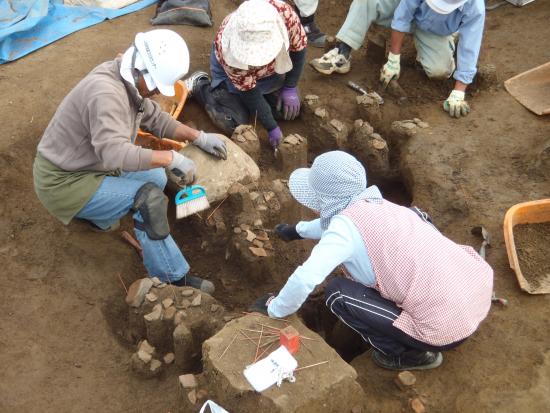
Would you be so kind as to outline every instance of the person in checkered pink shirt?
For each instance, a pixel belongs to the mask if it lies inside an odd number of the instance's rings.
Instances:
[[[300,114],[300,101],[297,85],[303,70],[307,43],[307,37],[299,17],[292,6],[279,0],[249,0],[242,3],[237,10],[226,17],[221,24],[213,43],[210,59],[210,69],[212,80],[205,72],[197,72],[185,81],[192,95],[206,110],[212,121],[227,134],[231,134],[238,125],[249,123],[251,117],[257,119],[267,131],[270,143],[275,149],[279,144],[283,136],[277,120],[293,120]]]
[[[333,278],[325,288],[326,305],[340,320],[354,330],[374,348],[373,359],[376,364],[386,368],[402,370],[435,368],[442,363],[442,351],[456,347],[475,332],[490,309],[493,280],[493,269],[470,247],[457,244],[443,235],[419,209],[400,206],[383,199],[377,186],[367,187],[366,171],[359,161],[349,154],[334,150],[321,155],[315,159],[311,168],[301,168],[290,174],[289,189],[298,202],[319,213],[319,219],[294,225],[280,224],[275,229],[281,238],[287,241],[305,238],[319,239],[309,258],[295,270],[277,296],[268,294],[256,301],[250,309],[276,317],[284,317],[297,311],[316,286],[320,285],[337,266],[343,265],[349,278]]]

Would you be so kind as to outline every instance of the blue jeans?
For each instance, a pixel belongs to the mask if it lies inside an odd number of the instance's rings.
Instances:
[[[133,205],[136,193],[145,183],[151,182],[163,190],[167,182],[166,174],[163,168],[156,168],[147,171],[125,172],[119,177],[106,176],[92,198],[79,212],[75,217],[91,221],[100,228],[107,229],[130,211]],[[171,236],[161,240],[151,240],[144,231],[134,228],[135,234],[143,249],[143,262],[150,276],[155,276],[164,281],[174,282],[184,277],[190,268],[182,253]],[[137,211],[133,216],[136,221],[143,222],[141,214]]]

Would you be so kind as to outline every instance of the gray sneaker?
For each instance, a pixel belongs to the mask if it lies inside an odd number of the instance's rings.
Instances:
[[[207,72],[201,71],[197,71],[192,73],[188,78],[184,79],[184,83],[188,91],[188,97],[192,97],[196,93],[197,87],[201,81],[205,81],[210,82],[210,78]]]
[[[309,63],[314,69],[323,74],[329,75],[333,73],[337,73],[344,74],[349,72],[351,68],[350,62],[351,60],[351,56],[347,58],[342,54],[340,54],[338,48],[335,48],[326,53],[320,58],[314,59]]]
[[[208,294],[213,294],[215,290],[215,287],[213,283],[207,280],[195,276],[187,275],[182,278],[178,281],[172,282],[173,285],[182,287],[187,286],[192,287]]]

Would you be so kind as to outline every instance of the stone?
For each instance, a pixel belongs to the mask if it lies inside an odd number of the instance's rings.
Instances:
[[[266,202],[268,202],[270,201],[276,196],[274,192],[273,191],[269,191],[264,193],[264,198]]]
[[[253,242],[256,237],[255,233],[250,230],[247,230],[247,235],[246,237],[247,241],[252,242]]]
[[[206,190],[207,198],[210,204],[223,200],[226,196],[230,187],[236,183],[247,184],[258,181],[260,177],[260,171],[258,166],[252,158],[232,140],[222,135],[216,135],[226,143],[227,151],[227,160],[221,160],[207,153],[195,145],[188,145],[180,151],[181,154],[193,160],[196,166],[196,172],[197,180],[195,184],[203,186]],[[173,180],[172,174],[170,171],[169,179]],[[176,182],[180,182],[176,176]]]
[[[328,117],[328,113],[326,109],[320,107],[315,109],[314,114],[318,117],[322,119]]]
[[[241,224],[240,227],[243,231],[251,230],[249,229],[251,228],[250,225],[246,224]]]
[[[272,189],[276,192],[282,192],[286,190],[286,185],[279,179],[277,179],[272,181]]]
[[[175,359],[175,357],[174,353],[171,352],[166,354],[165,355],[163,358],[164,363],[168,365],[173,363]]]
[[[296,136],[292,135],[288,135],[287,137],[283,139],[283,143],[286,144],[292,145],[296,145],[301,142],[299,140]]]
[[[162,317],[163,320],[173,320],[177,311],[177,310],[174,306],[170,306],[163,312]]]
[[[212,304],[210,308],[210,311],[214,313],[218,311],[220,308],[220,306],[216,304]]]
[[[413,121],[409,120],[405,120],[401,121],[396,121],[392,122],[391,127],[391,131],[393,138],[399,141],[400,140],[408,139],[409,138],[416,134],[419,128]]]
[[[284,144],[279,146],[279,153],[276,162],[277,168],[283,176],[288,177],[295,169],[307,166],[308,141],[303,137],[301,143],[295,135],[290,140],[295,144]]]
[[[268,241],[269,239],[267,232],[263,231],[259,231],[256,235],[256,240],[263,241]]]
[[[191,301],[187,299],[182,299],[182,301],[176,307],[179,309],[186,309],[190,307],[191,305]]]
[[[365,95],[356,96],[356,100],[361,118],[364,119],[371,124],[376,128],[382,126],[382,113],[380,109],[380,105],[376,99],[371,96]]]
[[[165,288],[168,285],[165,283],[161,283],[157,285],[156,288],[159,289]]]
[[[157,295],[151,292],[145,295],[145,297],[149,302],[153,302],[157,301],[158,298]]]
[[[313,94],[309,94],[305,96],[305,100],[308,101],[314,101],[319,100],[319,96]]]
[[[157,286],[163,282],[157,277],[152,277],[151,280],[152,281],[154,286]]]
[[[265,211],[269,208],[267,206],[262,204],[263,205],[259,205],[257,208],[258,211]]]
[[[194,292],[194,290],[190,288],[186,289],[184,289],[181,291],[181,295],[184,297],[188,297],[193,296]]]
[[[249,247],[249,249],[255,256],[262,257],[267,257],[267,253],[266,253],[265,249],[257,247]]]
[[[195,405],[197,401],[196,392],[194,389],[190,391],[187,396],[188,396],[188,400],[192,403],[191,404]]]
[[[198,389],[200,390],[196,391],[196,395],[197,399],[199,402],[207,398],[208,394],[208,391],[204,389]]]
[[[396,376],[395,381],[396,385],[402,390],[406,390],[411,387],[416,383],[416,378],[413,373],[412,373],[408,371],[402,371]]]
[[[350,412],[354,406],[363,406],[365,402],[364,393],[357,381],[357,373],[318,335],[309,329],[295,316],[288,317],[289,322],[302,335],[316,340],[308,341],[307,345],[310,351],[300,351],[294,355],[300,367],[323,361],[329,361],[326,365],[317,366],[295,373],[296,381],[291,384],[285,381],[279,388],[275,385],[260,393],[255,392],[243,374],[243,369],[251,363],[251,357],[254,353],[254,345],[245,341],[235,341],[232,346],[228,346],[241,329],[252,328],[259,323],[265,323],[265,318],[259,315],[249,314],[229,322],[215,335],[204,341],[202,351],[204,383],[208,383],[208,398],[214,400],[229,411],[241,412],[250,411],[260,411],[257,406],[268,406],[269,413],[330,412]],[[269,324],[281,325],[272,320]],[[224,356],[219,356],[227,349]]]
[[[334,127],[338,132],[340,132],[344,129],[345,125],[340,121],[336,119],[332,119],[330,122],[330,125]]]
[[[137,353],[138,358],[144,362],[145,363],[149,363],[152,359],[152,355],[149,353],[143,350],[139,350]]]
[[[257,239],[256,239],[253,241],[253,245],[259,248],[263,248],[264,244],[263,242]]]
[[[162,304],[165,309],[166,309],[173,305],[174,301],[172,298],[167,298],[163,300],[162,299]]]
[[[191,307],[196,307],[201,305],[202,298],[202,294],[198,294],[192,301],[191,303]]]
[[[176,326],[183,322],[187,316],[187,313],[184,311],[180,310],[176,312],[176,313],[174,316],[174,325]]]
[[[196,388],[198,384],[197,383],[195,376],[192,374],[187,374],[183,375],[179,375],[179,381],[181,386],[186,389],[191,389]]]
[[[144,319],[149,322],[157,320],[160,320],[162,313],[162,305],[158,304],[154,306],[152,311],[144,316]]]
[[[235,227],[234,226],[233,231],[236,234],[240,234],[242,232],[241,228],[237,227]]]
[[[256,219],[253,224],[256,227],[262,227],[263,223],[261,219]]]
[[[235,130],[231,138],[236,144],[239,147],[254,160],[258,160],[260,153],[260,142],[257,133],[252,125],[239,125]]]
[[[151,346],[147,340],[142,340],[139,345],[138,348],[139,351],[143,351],[149,354],[153,354],[155,350],[155,347]]]
[[[414,413],[425,413],[426,411],[425,407],[420,398],[416,397],[410,401],[410,406]]]
[[[133,282],[128,289],[128,292],[125,299],[126,303],[131,307],[140,307],[144,300],[146,295],[153,286],[153,281],[149,278],[143,278]]]
[[[257,200],[260,196],[260,193],[258,192],[251,192],[250,195],[250,197],[253,202]]]
[[[156,359],[152,359],[150,363],[150,371],[154,374],[160,372],[160,371],[162,367],[162,362]]]

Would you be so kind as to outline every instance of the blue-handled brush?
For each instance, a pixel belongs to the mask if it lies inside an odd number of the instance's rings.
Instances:
[[[180,219],[209,208],[210,205],[206,196],[206,191],[204,187],[197,185],[193,185],[179,191],[175,197],[176,211],[176,219]]]

